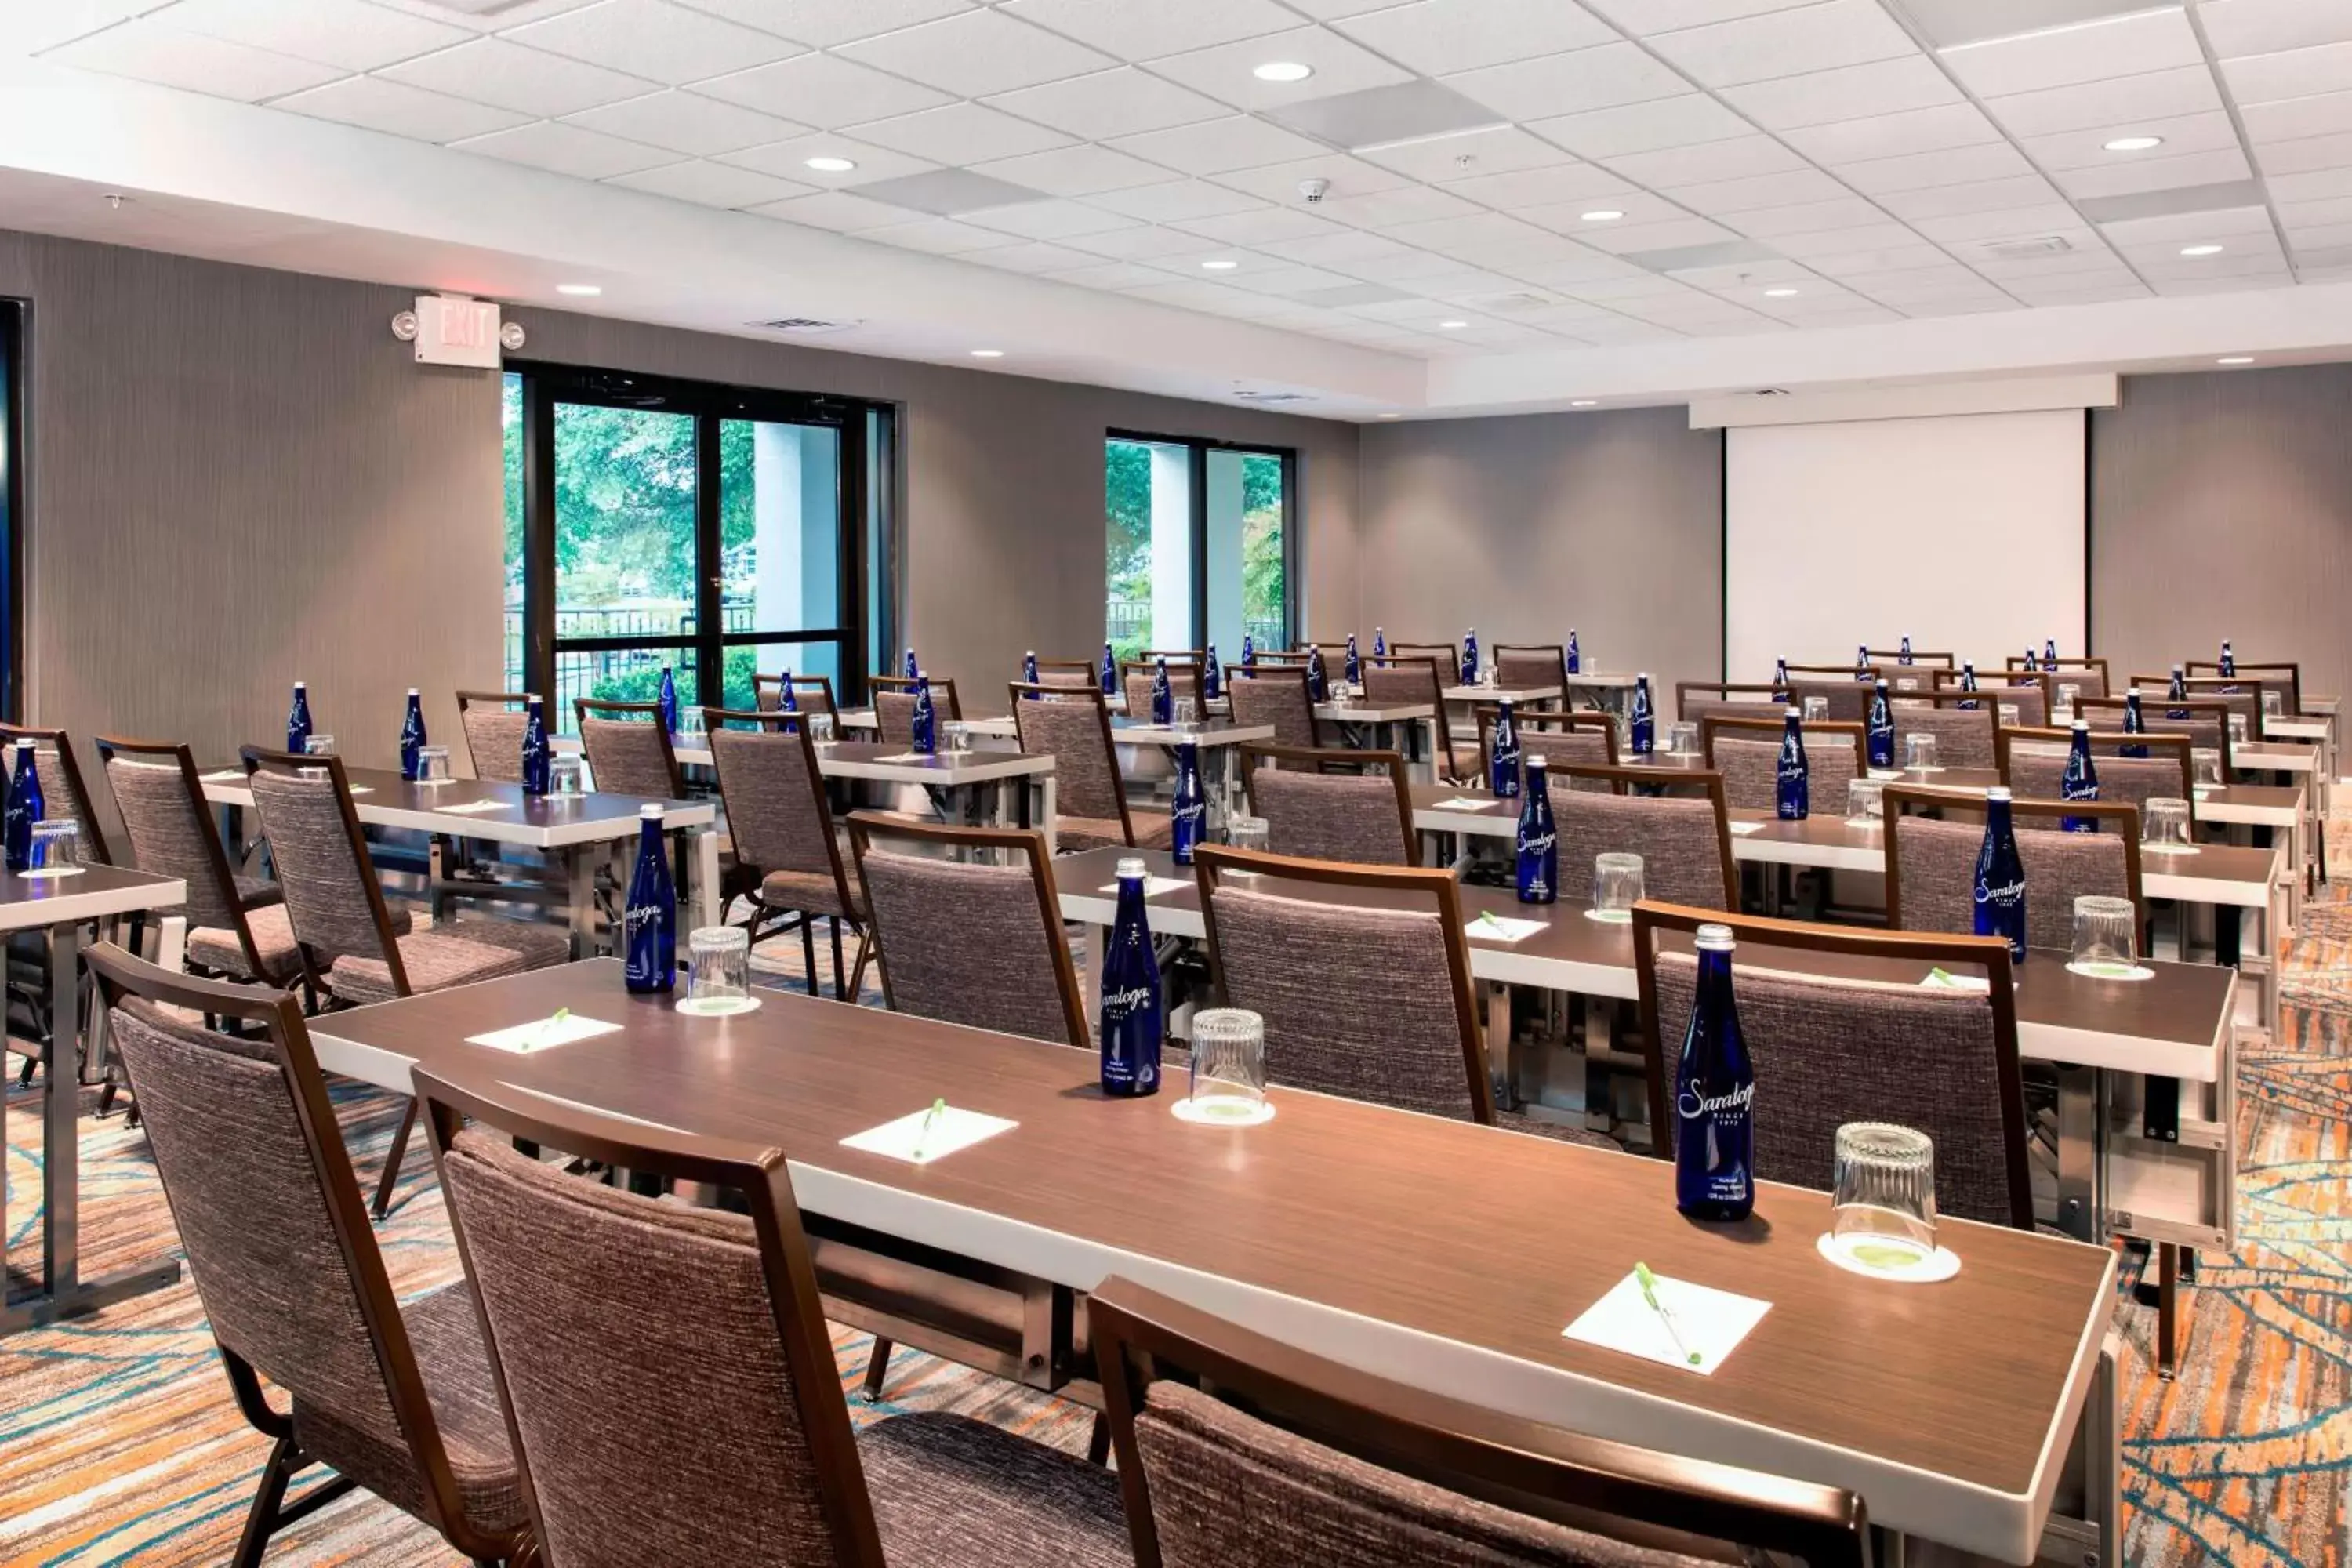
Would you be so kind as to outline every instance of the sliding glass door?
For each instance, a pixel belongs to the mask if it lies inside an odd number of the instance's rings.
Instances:
[[[1145,648],[1191,647],[1213,641],[1229,659],[1237,656],[1244,633],[1265,647],[1289,647],[1294,626],[1293,453],[1280,449],[1241,447],[1202,441],[1113,434],[1106,444],[1107,586],[1106,637],[1124,659]]]

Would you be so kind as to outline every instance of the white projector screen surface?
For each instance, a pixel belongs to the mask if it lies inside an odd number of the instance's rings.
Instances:
[[[1917,650],[1950,651],[1990,668],[2054,637],[2065,657],[2085,652],[2085,414],[2069,410],[1734,428],[1727,431],[1725,575],[1727,679],[1735,681],[1769,679],[1777,657],[1809,664],[1851,664],[1859,645],[1892,649],[1907,634]]]

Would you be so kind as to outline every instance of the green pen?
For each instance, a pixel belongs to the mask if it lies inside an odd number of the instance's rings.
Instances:
[[[1635,1274],[1645,1300],[1664,1326],[1677,1351],[1685,1354],[1689,1365],[1697,1366],[1703,1363],[1699,1352],[1689,1349],[1683,1340],[1672,1314],[1660,1300],[1655,1291],[1656,1279],[1645,1262],[1636,1261]]]
[[[1502,923],[1491,910],[1482,910],[1477,918],[1477,923],[1499,927]]]
[[[926,1142],[934,1123],[948,1109],[946,1100],[942,1097],[935,1099],[934,1103],[926,1113],[919,1130],[913,1151],[914,1157],[919,1160],[922,1158]]]

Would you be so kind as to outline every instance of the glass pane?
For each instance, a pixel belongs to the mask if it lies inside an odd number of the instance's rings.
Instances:
[[[1228,660],[1236,657],[1244,632],[1261,647],[1290,647],[1283,535],[1283,460],[1278,456],[1213,450],[1207,454],[1206,557],[1210,636]]]
[[[611,651],[558,650],[555,660],[557,674],[554,710],[548,717],[557,734],[576,734],[578,727],[573,701],[582,699],[649,703],[657,698],[662,669],[670,668],[682,712],[698,703],[697,677],[691,649],[648,648]]]
[[[1112,439],[1106,447],[1107,588],[1106,636],[1122,658],[1132,658],[1145,648],[1191,647],[1192,635],[1190,451],[1185,446]]]
[[[754,673],[769,675],[789,672],[796,677],[824,676],[831,681],[837,700],[841,697],[840,645],[834,640],[730,647],[723,650],[725,689],[723,706],[741,712],[756,709],[756,693],[751,680]]]
[[[517,691],[524,689],[524,543],[522,377],[517,373],[503,375],[502,409],[504,470],[504,691]]]
[[[720,425],[721,590],[723,630],[730,634],[828,629],[842,625],[841,436],[834,427],[726,419]],[[811,673],[811,660],[821,661],[816,672],[837,677],[837,661],[829,645],[776,643],[729,647],[723,657],[727,705],[751,707],[751,674]]]
[[[696,461],[695,419],[684,414],[561,404],[555,409],[556,638],[694,636]]]

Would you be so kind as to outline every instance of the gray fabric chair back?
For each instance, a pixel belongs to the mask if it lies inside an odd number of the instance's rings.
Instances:
[[[1035,684],[1082,689],[1097,689],[1098,675],[1086,669],[1041,667]]]
[[[522,1156],[478,1127],[457,1131],[441,1163],[446,1188],[489,1332],[544,1539],[542,1561],[583,1567],[687,1562],[761,1567],[840,1563],[803,1400],[839,1393],[799,1388],[782,1348],[753,1224],[743,1216],[616,1192]],[[659,1477],[660,1508],[647,1509],[647,1475]],[[691,1303],[691,1311],[646,1311],[647,1302]]]
[[[2007,727],[2039,728],[2048,724],[2048,710],[2042,687],[2038,683],[2027,686],[2014,687],[1980,681],[1980,689],[1988,695],[1998,722]],[[2012,720],[2000,715],[2000,705],[2015,707],[2017,716]]]
[[[1643,858],[1643,894],[1649,899],[1705,909],[1727,909],[1722,832],[1712,798],[1624,795],[1576,789],[1552,793],[1559,856],[1559,890],[1562,907],[1590,902],[1594,893],[1595,858],[1601,853],[1633,853]]]
[[[1227,683],[1234,722],[1238,725],[1271,725],[1274,731],[1273,743],[1283,746],[1311,747],[1317,743],[1317,728],[1303,677],[1290,669],[1274,668],[1260,676],[1242,671],[1233,671]]]
[[[1895,763],[1901,766],[1909,734],[1927,734],[1936,738],[1937,765],[1947,768],[1990,769],[1996,766],[1994,734],[1998,724],[1997,694],[1988,689],[1983,692],[1979,708],[1964,710],[1956,704],[1890,703],[1895,734]],[[1842,794],[1835,804],[1842,809],[1844,802]]]
[[[2094,742],[2094,762],[2102,802],[2129,804],[2145,810],[2147,800],[2155,797],[2191,800],[2189,782],[2179,762],[2169,754],[2131,759],[2112,753],[2114,742]],[[2011,746],[2008,780],[2016,796],[2051,801],[2063,798],[2061,784],[2067,756],[2063,749],[2020,743]]]
[[[833,824],[822,778],[814,764],[809,742],[801,731],[719,729],[708,733],[737,859],[763,874],[782,870],[831,874],[834,868]]]
[[[184,910],[191,927],[236,931],[240,921],[236,888],[222,878],[225,860],[217,852],[217,829],[205,802],[192,793],[177,763],[155,763],[118,755],[106,760],[107,778],[130,842],[131,858],[137,868],[155,875],[182,879],[189,893]]]
[[[1803,710],[1805,698],[1822,697],[1828,703],[1826,717],[1832,721],[1859,721],[1865,719],[1868,701],[1874,689],[1873,684],[1851,679],[1801,677],[1792,676],[1789,683],[1790,704]]]
[[[672,758],[656,724],[642,721],[600,719],[583,715],[579,721],[580,737],[598,793],[626,795],[649,799],[677,799],[682,788],[674,775]]]
[[[1558,647],[1499,648],[1496,650],[1495,660],[1499,686],[1504,689],[1526,689],[1547,687],[1563,687],[1565,676],[1564,651]]]
[[[1591,726],[1558,727],[1546,723],[1540,714],[1517,715],[1522,757],[1542,755],[1552,773],[1552,791],[1557,795],[1563,776],[1557,771],[1563,766],[1615,765],[1611,738]],[[1565,781],[1571,791],[1608,793],[1612,787],[1608,781],[1579,778]]]
[[[285,907],[297,940],[323,958],[385,959],[392,944],[377,922],[371,897],[374,869],[344,818],[342,799],[333,778],[322,769],[313,777],[263,768],[248,777],[256,807],[285,897]]]
[[[1780,740],[1749,739],[1745,735],[1722,734],[1715,738],[1712,755],[1716,768],[1723,774],[1727,805],[1731,807],[1771,811],[1777,807]],[[1844,733],[1816,734],[1808,729],[1805,732],[1811,806],[1815,815],[1843,815],[1850,784],[1859,773],[1851,742]]]
[[[89,799],[82,787],[80,771],[62,747],[70,747],[70,740],[63,731],[0,724],[0,740],[9,743],[5,770],[13,778],[13,743],[21,739],[34,742],[35,771],[42,790],[46,819],[53,822],[70,821],[78,826],[84,859],[104,863],[110,854]]]
[[[2128,847],[2122,836],[2110,832],[2086,834],[2020,826],[2014,830],[2025,874],[2027,940],[2031,947],[2065,951],[2072,948],[2074,900],[2085,895],[2129,898]],[[1970,935],[1974,931],[1974,870],[1985,835],[1981,821],[1951,821],[1909,814],[1895,822],[1893,850],[1898,861],[1901,929]]]
[[[1123,788],[1112,745],[1106,740],[1104,718],[1098,703],[1081,691],[1067,699],[1017,700],[1012,704],[1018,744],[1022,752],[1054,757],[1057,811],[1065,815],[1116,823],[1120,817]],[[1149,717],[1148,694],[1142,715]]]
[[[835,710],[829,679],[796,676],[793,679],[794,710],[804,713],[832,714]],[[754,676],[753,692],[756,711],[781,710],[781,677]]]
[[[1073,1037],[1069,1004],[1062,990],[1062,969],[1048,943],[1048,925],[1058,934],[1059,917],[1040,910],[1036,876],[1024,859],[1006,865],[956,861],[869,845],[860,861],[891,1005],[898,1012],[1073,1046],[1088,1045],[1083,1032]]]
[[[2104,697],[2109,694],[2105,671],[2100,667],[2078,668],[2066,667],[2062,662],[2061,668],[2044,672],[2050,675],[2053,696],[2061,686],[2074,685],[2079,688],[2078,695],[2082,697]],[[2160,684],[2156,689],[2159,695],[2164,689]]]
[[[1362,670],[1366,702],[1372,706],[1396,706],[1440,703],[1440,689],[1435,671],[1423,662],[1384,664],[1366,659]]]
[[[1286,764],[1279,768],[1260,763],[1250,774],[1249,794],[1253,814],[1266,821],[1269,851],[1284,856],[1367,864],[1405,865],[1413,863],[1410,823],[1401,821],[1394,784],[1386,773],[1328,773]]]
[[[1742,964],[1735,954],[1734,998],[1757,1082],[1752,1119],[1756,1178],[1822,1190],[1832,1182],[1836,1129],[1855,1121],[1890,1121],[1927,1132],[1935,1144],[1937,1207],[1941,1215],[2003,1226],[2013,1224],[2017,1197],[2011,1190],[2003,1085],[1992,999],[1985,993],[1837,979]],[[1696,963],[1688,953],[1660,952],[1656,960],[1659,1044],[1669,1068],[1688,1026],[1696,984]],[[1676,1119],[1669,1112],[1663,1142],[1670,1145]]]
[[[1227,1005],[1258,1013],[1265,1021],[1266,1072],[1272,1082],[1460,1120],[1476,1120],[1448,952],[1448,942],[1461,942],[1434,911],[1326,903],[1254,891],[1226,881],[1213,891],[1214,961]]]
[[[1151,713],[1151,690],[1156,678],[1154,669],[1148,668],[1127,668],[1123,672],[1122,686],[1127,700],[1127,712],[1129,717],[1148,720]],[[1194,702],[1196,715],[1206,716],[1200,705],[1200,687],[1198,675],[1193,665],[1170,660],[1169,670],[1171,702],[1190,700]]]
[[[911,745],[913,739],[913,718],[917,699],[911,691],[878,688],[874,694],[874,707],[879,741],[885,744]],[[934,724],[943,717],[938,710],[935,696],[934,702]]]
[[[484,781],[517,784],[522,783],[522,750],[527,724],[527,713],[519,708],[487,706],[478,702],[464,705],[459,717],[475,778]]]
[[[1769,700],[1760,696],[1751,700],[1720,697],[1704,697],[1695,693],[1685,696],[1680,701],[1678,717],[1683,722],[1702,723],[1710,715],[1738,719],[1778,719],[1784,704]]]

